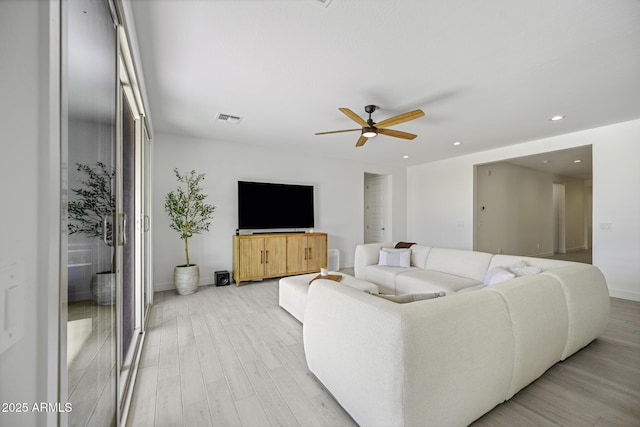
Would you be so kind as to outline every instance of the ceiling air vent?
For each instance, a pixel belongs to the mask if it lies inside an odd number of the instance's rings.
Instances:
[[[218,121],[219,120],[229,123],[231,123],[238,124],[242,119],[241,117],[228,114],[220,113],[216,117]]]
[[[311,0],[315,3],[326,8],[327,7],[328,7],[332,0]]]

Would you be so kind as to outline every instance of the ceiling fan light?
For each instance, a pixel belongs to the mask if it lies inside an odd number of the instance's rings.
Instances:
[[[362,136],[366,137],[367,138],[371,138],[377,136],[377,134],[378,134],[376,129],[372,127],[364,127],[363,129]]]

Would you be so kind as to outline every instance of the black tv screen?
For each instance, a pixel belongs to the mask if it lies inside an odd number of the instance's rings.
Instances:
[[[238,229],[273,229],[314,228],[314,187],[310,185],[299,185],[238,181]]]

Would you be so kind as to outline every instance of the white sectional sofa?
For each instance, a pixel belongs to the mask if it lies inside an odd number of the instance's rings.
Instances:
[[[303,330],[305,352],[309,368],[359,425],[366,426],[456,426],[467,425],[513,395],[539,377],[550,367],[587,345],[604,331],[609,317],[609,297],[605,279],[599,270],[592,265],[532,258],[524,258],[532,265],[542,267],[543,271],[536,275],[513,278],[483,289],[484,274],[495,266],[512,264],[518,257],[419,246],[413,248],[410,268],[378,267],[373,258],[383,245],[362,245],[356,252],[356,276],[375,283],[383,293],[433,292],[439,290],[449,292],[445,297],[402,304],[392,302],[347,286],[336,286],[335,282],[319,280],[310,287],[306,302]]]
[[[395,244],[390,242],[358,245],[355,252],[354,271],[357,278],[377,284],[381,293],[398,295],[402,294],[444,291],[448,293],[484,288],[484,282],[487,272],[494,267],[503,266],[508,266],[520,261],[524,261],[531,265],[540,267],[543,271],[568,265],[575,265],[576,263],[565,261],[508,255],[494,255],[489,253],[455,249],[437,248],[421,245],[415,245],[411,246],[410,266],[406,268],[383,266],[378,265],[380,250],[384,248],[393,248]]]

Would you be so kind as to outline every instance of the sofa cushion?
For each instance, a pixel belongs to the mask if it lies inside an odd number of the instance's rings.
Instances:
[[[405,272],[396,276],[395,281],[395,294],[434,292],[442,291],[447,292],[455,292],[465,288],[483,283],[477,280],[431,270],[426,270],[417,269]]]
[[[425,269],[429,270],[433,270],[458,276],[474,279],[478,282],[483,281],[493,255],[488,253],[464,250],[454,249],[432,248],[428,256]]]
[[[398,267],[408,268],[410,265],[411,249],[398,249],[382,248],[380,251],[378,264],[379,266]]]
[[[570,263],[567,266],[544,272],[538,277],[553,276],[559,283],[563,290],[567,305],[569,322],[567,342],[561,360],[565,359],[586,345],[604,332],[609,318],[610,304],[609,294],[605,279],[602,273],[597,267],[588,264]]]
[[[397,275],[413,271],[419,271],[420,269],[413,267],[406,268],[381,266],[375,265],[370,265],[365,268],[365,275],[364,280],[372,282],[378,285],[381,293],[390,294],[396,294],[395,284]]]
[[[354,263],[354,269],[355,277],[361,279],[365,280],[365,270],[367,266],[379,263],[378,262],[380,249],[384,247],[393,248],[395,243],[389,242],[384,243],[366,244],[357,245],[355,252]]]
[[[568,316],[566,299],[559,281],[549,276],[538,275],[521,277],[489,287],[484,293],[493,292],[501,294],[508,308],[511,318],[515,343],[515,351],[513,375],[509,392],[504,398],[508,399],[524,387],[540,376],[549,368],[561,359],[568,335]]]
[[[423,269],[424,269],[426,264],[428,255],[432,248],[428,246],[419,245],[415,245],[411,247],[411,266],[417,267]]]

